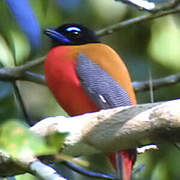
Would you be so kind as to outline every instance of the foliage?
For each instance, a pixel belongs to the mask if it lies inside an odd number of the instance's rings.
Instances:
[[[46,138],[41,137],[35,134],[29,130],[28,126],[20,122],[15,119],[11,119],[1,125],[0,130],[0,144],[1,150],[2,150],[8,153],[14,159],[21,160],[22,157],[27,156],[35,156],[50,155],[57,154],[62,147],[65,137],[69,134],[64,132],[62,133],[57,133],[51,134]]]

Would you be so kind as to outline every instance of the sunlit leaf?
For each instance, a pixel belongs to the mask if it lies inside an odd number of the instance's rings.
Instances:
[[[0,130],[0,148],[9,153],[12,157],[17,159],[25,155],[43,155],[56,154],[58,151],[57,147],[54,143],[50,145],[45,142],[47,141],[43,138],[38,136],[29,130],[27,126],[16,120],[9,120],[1,125]],[[55,138],[57,144],[59,144],[58,141],[60,137],[61,144],[60,142],[61,146],[63,144],[62,142],[64,138],[64,133],[62,139],[59,134],[58,138],[53,136],[50,138]]]
[[[63,145],[64,141],[66,137],[69,133],[67,132],[61,132],[63,133],[55,132],[57,133],[53,133],[47,136],[46,139],[47,144],[56,151],[58,152],[61,148]]]
[[[108,21],[112,23],[114,22],[114,23],[118,21],[119,21],[119,19],[123,17],[125,14],[127,10],[126,6],[122,3],[114,2],[116,1],[103,0],[99,1],[95,0],[91,0],[90,3],[92,3],[93,7],[99,15],[103,20],[108,22]],[[106,12],[111,12],[111,15],[108,14],[110,13],[104,13]]]
[[[15,66],[14,59],[11,51],[7,44],[7,43],[1,34],[0,35],[0,64],[1,62],[2,66],[7,67],[11,67]]]
[[[18,65],[24,64],[26,60],[27,61],[28,59],[28,55],[29,57],[30,51],[31,51],[30,46],[26,38],[23,34],[18,31],[13,31],[13,30],[9,32],[10,37],[12,46],[13,46],[15,59],[15,64]]]
[[[155,22],[152,26],[152,35],[149,47],[149,51],[153,58],[159,63],[167,67],[179,70],[180,69],[180,65],[179,61],[180,57],[180,50],[179,46],[180,42],[180,30],[175,23],[175,21],[173,21],[172,17],[167,17],[162,20],[159,20]]]

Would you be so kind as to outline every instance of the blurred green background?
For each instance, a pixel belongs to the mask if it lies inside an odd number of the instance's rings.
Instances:
[[[0,3],[0,57],[1,67],[13,67],[45,55],[51,46],[50,40],[43,35],[43,30],[48,27],[56,27],[62,24],[74,22],[83,24],[95,30],[99,30],[109,25],[138,16],[141,16],[148,13],[139,10],[133,7],[111,0],[23,0],[14,1],[10,0],[2,0]],[[170,15],[162,18],[123,28],[111,35],[102,37],[101,40],[112,47],[119,53],[126,63],[131,75],[133,81],[138,81],[147,80],[161,77],[179,72],[180,68],[180,32],[179,15]],[[145,167],[141,172],[134,174],[133,179],[144,180],[180,180],[180,152],[170,141],[166,144],[161,146],[159,151],[149,152],[138,156],[138,160],[135,169],[143,164]],[[64,115],[65,113],[56,102],[49,90],[45,86],[28,82],[17,82],[21,93],[28,113],[31,119],[35,122],[48,116]],[[12,84],[0,81],[0,117],[2,121],[8,120],[10,118],[16,118],[23,119],[22,113],[14,97]],[[179,92],[180,86],[178,85],[169,86],[153,91],[154,102],[179,98]],[[101,155],[90,158],[92,162],[90,169],[96,171],[111,171]],[[150,102],[150,91],[137,93],[138,103],[146,103]],[[76,179],[93,179],[82,176],[77,177],[76,173],[72,173],[62,166],[59,171],[69,177],[76,177]],[[32,68],[32,71],[43,75],[43,65]],[[36,179],[31,176],[17,176],[17,179]]]

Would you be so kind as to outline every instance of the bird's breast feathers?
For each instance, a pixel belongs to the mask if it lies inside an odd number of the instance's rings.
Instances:
[[[83,55],[90,61],[91,61],[110,76],[115,82],[120,85],[123,90],[127,93],[130,99],[131,104],[136,104],[135,95],[131,83],[130,77],[127,69],[125,65],[117,53],[113,49],[108,46],[104,44],[98,43],[91,43],[93,44],[66,46],[58,46],[54,48],[49,52],[45,62],[45,69],[46,79],[52,91],[57,91],[53,94],[60,94],[56,92],[61,89],[61,93],[59,96],[65,96],[61,98],[65,98],[69,97],[74,94],[74,96],[78,96],[81,90],[81,97],[85,97],[87,100],[87,93],[83,91],[84,87],[83,89],[81,82],[81,77],[78,77],[77,69],[79,57]],[[64,99],[60,101],[66,101]],[[60,99],[60,97],[55,98]],[[88,75],[91,76],[91,74]]]

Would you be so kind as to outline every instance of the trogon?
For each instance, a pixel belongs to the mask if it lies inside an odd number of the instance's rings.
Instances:
[[[82,25],[73,23],[63,25],[55,29],[46,29],[44,33],[52,39],[53,48],[48,53],[44,64],[45,78],[49,88],[58,102],[70,116],[78,115],[89,112],[95,112],[101,109],[115,108],[116,107],[136,104],[136,98],[128,71],[124,63],[120,57],[112,48],[105,44],[101,43],[96,34],[88,28]],[[109,154],[108,155],[115,168],[117,163],[121,168],[121,175],[123,180],[130,180],[131,178],[132,168],[136,158],[136,150],[132,149],[128,149],[117,153]],[[117,156],[119,160],[117,161]]]

